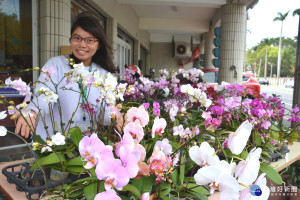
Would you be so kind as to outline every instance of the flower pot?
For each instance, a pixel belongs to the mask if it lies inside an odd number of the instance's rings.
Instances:
[[[69,173],[70,172],[64,172],[51,168],[50,175],[50,180],[55,181],[60,181],[64,180],[68,177]]]
[[[289,200],[299,200],[300,198],[300,189],[298,188],[296,187],[298,186],[293,186],[292,184],[288,182],[287,185],[288,185],[290,190],[289,195]]]

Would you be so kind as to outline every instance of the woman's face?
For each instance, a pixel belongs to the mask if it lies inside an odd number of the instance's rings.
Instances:
[[[92,59],[92,56],[95,54],[99,47],[100,46],[98,41],[91,33],[87,32],[81,28],[79,27],[77,27],[73,32],[71,38],[71,50],[74,56],[80,60],[85,66],[89,66]]]

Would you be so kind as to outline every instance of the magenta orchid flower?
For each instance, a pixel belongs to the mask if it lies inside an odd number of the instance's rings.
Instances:
[[[156,133],[160,136],[162,136],[162,133],[164,133],[164,129],[166,128],[167,124],[166,120],[163,118],[156,117],[153,124],[152,131],[152,138],[156,137],[155,136],[155,132]]]
[[[243,122],[235,132],[230,134],[228,140],[228,147],[231,151],[232,153],[237,155],[240,154],[245,147],[250,136],[253,126],[248,120],[244,122]]]
[[[149,115],[147,111],[146,111],[144,106],[142,105],[138,108],[134,107],[130,108],[127,112],[127,121],[132,122],[137,121],[135,120],[139,120],[140,123],[142,127],[144,127],[148,124],[149,120]]]
[[[94,199],[95,200],[122,200],[117,194],[114,190],[107,190],[109,191],[102,192],[96,195]]]

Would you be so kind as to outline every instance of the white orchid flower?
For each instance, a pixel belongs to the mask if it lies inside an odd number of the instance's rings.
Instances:
[[[201,147],[195,146],[194,146],[189,149],[189,153],[190,157],[194,162],[200,166],[207,166],[205,165],[211,166],[216,164],[220,161],[218,157],[215,153],[215,150],[206,142],[202,142],[200,146]]]
[[[243,189],[240,193],[240,200],[264,200],[268,199],[270,194],[270,190],[268,186],[266,186],[266,179],[265,177],[266,173],[262,173],[257,179],[253,185],[258,185],[260,188],[262,192],[263,193],[259,196],[255,196],[251,195],[249,188]]]
[[[7,134],[7,130],[4,126],[0,126],[0,136],[5,136]]]
[[[232,153],[237,155],[240,154],[245,147],[248,140],[250,136],[253,126],[248,120],[244,122],[243,122],[235,132],[230,134],[228,140],[228,146]]]
[[[41,153],[44,153],[45,151],[52,152],[52,151],[51,147],[47,146],[43,147],[42,146]]]
[[[209,184],[211,191],[210,193],[213,194],[216,190],[220,192],[221,192],[220,197],[221,200],[236,199],[240,198],[239,197],[239,191],[240,187],[239,184],[235,178],[230,174],[231,172],[231,168],[230,164],[225,161],[221,161],[216,164],[217,165],[203,167],[198,170],[194,177],[197,184],[200,185],[205,185]]]
[[[57,102],[59,96],[53,92],[46,92],[44,97],[43,100],[48,103]]]
[[[65,143],[65,136],[64,136],[59,132],[56,133],[56,134],[52,136],[52,141],[51,141],[53,145],[64,145]]]
[[[255,148],[251,150],[246,160],[247,161],[240,161],[237,166],[236,169],[235,174],[235,178],[238,178],[238,181],[244,185],[248,186],[252,184],[256,179],[258,175],[260,166],[260,162],[259,160],[262,150],[261,148]],[[242,189],[245,187],[241,186],[241,190]]]
[[[6,111],[2,111],[1,113],[0,111],[0,120],[6,118],[7,114],[6,115]]]

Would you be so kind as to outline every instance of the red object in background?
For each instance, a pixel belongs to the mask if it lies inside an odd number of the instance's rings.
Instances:
[[[255,97],[259,97],[260,95],[260,86],[258,82],[252,77],[255,76],[251,73],[245,72],[243,72],[243,81],[241,85],[245,86],[248,90],[248,91],[252,92],[253,96]],[[218,79],[217,81],[218,75],[218,73],[219,69],[206,69],[208,70],[203,69],[202,71],[204,72],[204,80],[208,83],[210,84],[207,89],[209,94],[210,94],[213,96],[217,94],[218,93],[214,90],[214,86],[218,84]]]
[[[125,68],[130,69],[134,71],[140,75],[141,77],[142,74],[140,68],[136,65],[130,65]]]
[[[184,65],[182,60],[181,58],[178,65],[182,67],[183,69]]]
[[[200,57],[200,52],[198,48],[196,47],[193,52],[192,56],[193,57],[189,59],[185,64],[189,63]]]

